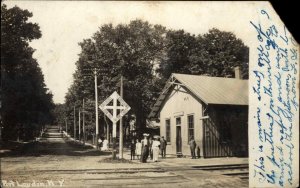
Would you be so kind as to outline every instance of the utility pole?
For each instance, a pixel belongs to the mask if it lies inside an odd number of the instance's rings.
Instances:
[[[78,127],[79,133],[79,142],[81,139],[81,122],[80,115],[81,117],[80,112],[80,107],[79,110],[79,114],[78,112],[79,118],[78,125],[79,129]]]
[[[120,121],[120,136],[119,145],[120,143],[119,150],[119,158],[122,159],[123,157],[123,123],[122,119],[123,119],[121,116]],[[123,100],[123,76],[121,75],[120,91],[120,95]]]
[[[76,111],[75,106],[74,104],[74,140],[76,140],[76,113],[75,115]]]
[[[98,147],[99,131],[99,118],[98,107],[99,109],[98,102],[98,85],[97,80],[98,72],[101,71],[101,75],[104,75],[103,71],[105,71],[105,69],[101,69],[96,68],[92,69],[94,77],[94,82],[95,98],[95,126],[96,134],[95,133],[96,140],[97,149]],[[85,70],[91,71],[91,69],[87,69]],[[91,76],[90,74],[89,76]]]
[[[96,123],[95,127],[96,125],[96,146],[98,149],[99,144],[98,141],[99,137],[99,133],[98,118],[98,90],[97,86],[98,88],[97,83],[97,70],[95,67],[94,71],[94,75],[95,91],[95,111],[96,115],[95,116],[96,120],[95,125]]]
[[[85,135],[86,137],[85,132],[85,113],[84,109],[85,111],[84,106],[84,98],[83,101],[83,142],[85,145]]]
[[[105,128],[106,132],[107,133],[103,133],[106,134],[106,138],[109,143],[110,143],[109,135],[110,137],[109,132],[110,132],[109,123],[107,122],[106,115],[104,115],[104,120],[105,124],[104,122],[104,128],[106,124],[106,130]],[[104,89],[105,87],[105,74],[104,74],[102,79],[103,87]]]
[[[67,124],[67,118],[65,118],[66,128],[66,135],[67,133],[67,129],[68,131]]]

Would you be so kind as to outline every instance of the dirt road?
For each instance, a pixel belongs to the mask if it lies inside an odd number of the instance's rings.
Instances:
[[[1,177],[3,187],[86,187],[153,187],[157,188],[162,187],[203,187],[207,188],[214,187],[248,187],[248,182],[237,177],[226,176],[221,173],[202,170],[178,161],[181,159],[169,159],[156,163],[152,162],[146,163],[139,163],[137,160],[132,162],[125,160],[119,163],[107,160],[110,156],[110,152],[104,152],[98,151],[92,147],[79,145],[69,141],[64,140],[59,134],[54,134],[49,138],[33,143],[29,143],[12,152],[1,154]],[[125,151],[125,156],[129,155]]]

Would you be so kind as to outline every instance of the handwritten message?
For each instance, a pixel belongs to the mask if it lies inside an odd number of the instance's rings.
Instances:
[[[299,180],[299,102],[299,46],[289,33],[287,29],[273,12],[261,9],[259,13],[258,20],[250,20],[249,24],[254,33],[253,38],[255,41],[255,46],[250,54],[250,78],[249,102],[250,106],[249,121],[249,147],[250,151],[249,164],[249,169],[250,187],[297,187]]]

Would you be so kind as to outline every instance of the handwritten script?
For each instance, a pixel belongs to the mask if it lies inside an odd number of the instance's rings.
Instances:
[[[252,68],[250,68],[250,95],[252,96],[250,100],[250,111],[249,118],[253,124],[249,124],[249,132],[253,133],[250,137],[250,148],[251,155],[249,164],[250,178],[254,180],[252,185],[256,187],[293,187],[297,184],[299,170],[294,171],[298,166],[298,158],[299,130],[299,105],[298,101],[299,93],[299,74],[298,70],[299,64],[299,49],[298,45],[289,33],[284,25],[274,21],[275,18],[265,10],[260,10],[260,21],[250,21],[250,26],[256,35],[252,37],[257,43],[256,49],[251,49],[254,51],[253,55]],[[256,138],[251,142],[251,138]]]

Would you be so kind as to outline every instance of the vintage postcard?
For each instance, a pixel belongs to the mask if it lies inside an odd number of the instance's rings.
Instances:
[[[236,188],[245,187],[299,187],[299,45],[269,2],[191,1],[11,1],[1,1],[1,111],[0,142],[0,187],[156,187],[201,187],[205,188],[224,187]]]

